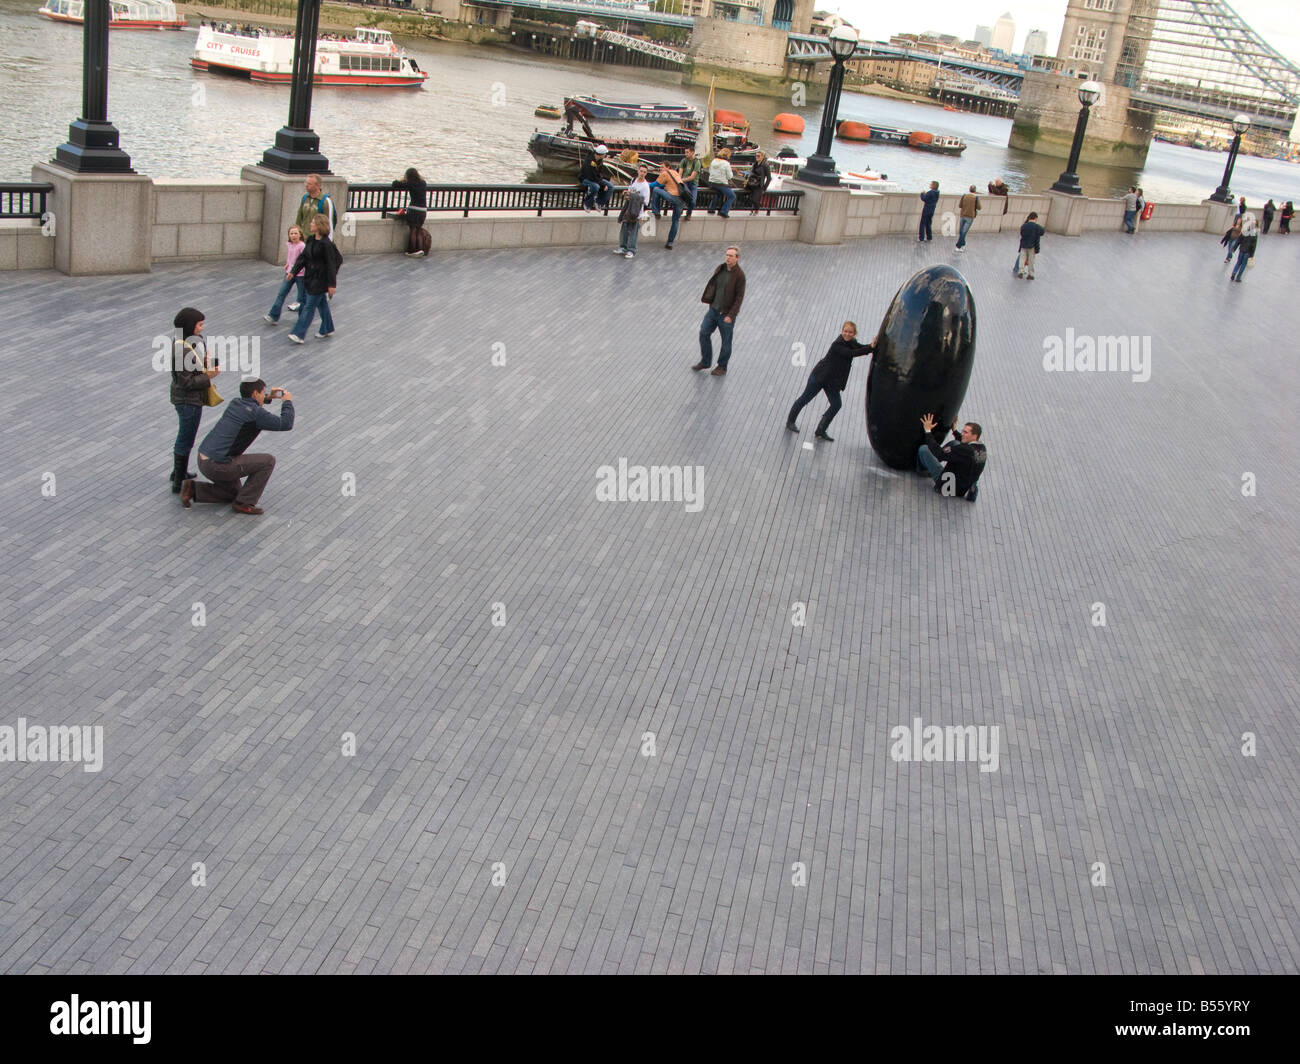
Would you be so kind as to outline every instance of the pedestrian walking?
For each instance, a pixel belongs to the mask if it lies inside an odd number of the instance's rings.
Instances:
[[[1233,267],[1230,276],[1230,281],[1241,282],[1250,260],[1256,251],[1258,236],[1258,226],[1254,215],[1246,212],[1242,217],[1241,235],[1237,245],[1237,260]]]
[[[325,214],[317,214],[312,221],[312,234],[294,266],[294,274],[304,273],[307,297],[304,301],[297,321],[289,335],[291,342],[303,344],[306,334],[318,310],[321,318],[321,328],[317,335],[322,339],[334,335],[335,326],[329,302],[336,290],[338,270],[342,262],[342,256],[329,238],[330,224]]]
[[[185,481],[196,476],[188,471],[189,457],[194,445],[204,408],[207,404],[211,381],[220,372],[208,355],[202,336],[206,317],[195,308],[185,307],[175,315],[173,322],[176,337],[173,342],[170,391],[170,400],[176,411],[178,419],[178,432],[174,443],[173,470],[170,478],[172,493],[179,494]]]
[[[285,299],[290,291],[296,288],[297,300],[290,305],[290,310],[300,309],[305,299],[304,282],[301,276],[295,277],[294,267],[305,246],[303,231],[295,224],[288,228],[286,246],[286,261],[283,279],[274,302],[264,319],[271,324],[278,324]]]
[[[939,181],[931,181],[929,188],[919,195],[923,204],[918,231],[918,242],[932,241],[932,222],[939,198]]]
[[[1271,197],[1262,208],[1262,234],[1268,234],[1277,210],[1276,205]]]
[[[628,186],[624,205],[618,216],[620,223],[620,242],[615,254],[621,254],[628,259],[634,258],[637,247],[641,214],[648,204],[651,193],[647,177],[648,169],[647,164],[639,164],[636,177]]]
[[[963,195],[959,201],[960,223],[959,237],[956,246],[956,250],[964,250],[966,245],[966,237],[981,208],[981,204],[976,192],[976,187],[972,183],[967,194]]]
[[[295,223],[303,233],[309,235],[311,231],[311,222],[316,214],[325,214],[333,229],[335,223],[335,212],[333,202],[329,196],[323,192],[319,174],[309,174],[304,181],[305,192],[300,201],[298,212],[295,219]]]
[[[1243,214],[1238,214],[1233,221],[1221,240],[1221,244],[1227,246],[1227,253],[1224,260],[1225,264],[1230,260],[1237,247],[1241,235],[1243,220]]]
[[[1124,197],[1123,204],[1124,208],[1123,223],[1126,233],[1133,234],[1136,230],[1136,220],[1138,209],[1138,194],[1135,186],[1131,186]]]
[[[1038,217],[1037,212],[1030,212],[1020,229],[1019,256],[1017,267],[1017,275],[1022,278],[1034,279],[1034,268],[1037,254],[1041,253],[1041,238],[1045,231],[1044,227],[1037,221]]]
[[[717,153],[710,166],[708,173],[710,186],[716,189],[720,201],[717,211],[720,218],[729,218],[731,208],[736,199],[736,191],[729,186],[733,178],[733,171],[730,163],[731,149],[724,148]],[[708,213],[713,213],[712,207]]]
[[[408,257],[418,258],[426,256],[426,252],[421,236],[427,215],[427,184],[414,167],[406,169],[403,179],[394,180],[392,188],[408,191],[409,200],[401,215],[400,219],[408,228],[407,249],[405,253]]]
[[[701,361],[691,367],[696,371],[710,368],[713,359],[712,334],[716,329],[722,335],[717,367],[712,369],[712,375],[721,376],[726,374],[732,351],[732,341],[735,319],[741,307],[745,293],[746,277],[738,263],[739,251],[735,245],[726,249],[724,263],[716,268],[706,286],[701,301],[709,305],[699,331]]]
[[[857,327],[853,321],[844,321],[840,335],[831,345],[826,355],[812,369],[804,391],[795,401],[787,416],[786,429],[795,432],[799,431],[796,419],[799,413],[816,395],[818,391],[824,391],[830,404],[817,426],[814,436],[829,442],[835,442],[827,433],[829,426],[841,408],[841,393],[847,386],[853,359],[873,352],[875,347],[871,343],[864,344],[856,341]]]
[[[1293,202],[1288,200],[1282,208],[1279,214],[1279,232],[1283,235],[1289,235],[1291,221],[1294,215],[1294,209]]]
[[[293,428],[295,417],[292,395],[284,389],[268,389],[263,379],[240,382],[240,398],[231,401],[219,421],[200,445],[198,463],[200,470],[209,482],[188,480],[182,485],[181,502],[186,509],[194,502],[230,503],[237,513],[259,515],[265,511],[257,505],[275,467],[275,457],[269,454],[250,454],[244,453],[261,431],[288,431]],[[281,413],[277,416],[262,408],[276,398],[282,399]]]

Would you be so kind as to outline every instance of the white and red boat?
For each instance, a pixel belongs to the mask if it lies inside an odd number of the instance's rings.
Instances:
[[[390,31],[358,26],[352,39],[322,38],[317,40],[313,83],[317,85],[371,87],[420,87],[428,76],[417,64],[395,45]],[[191,62],[194,68],[244,76],[259,82],[290,82],[292,75],[295,38],[291,35],[275,35],[263,29],[249,34],[206,24],[200,28]]]
[[[186,26],[186,20],[178,17],[173,3],[168,0],[110,0],[110,29],[180,30]],[[84,0],[47,0],[37,13],[50,20],[77,24],[84,24]]]

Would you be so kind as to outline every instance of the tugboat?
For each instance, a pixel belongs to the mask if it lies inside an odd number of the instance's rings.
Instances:
[[[168,0],[110,0],[110,29],[180,30],[186,26],[186,20],[178,17],[173,3]],[[84,23],[84,0],[47,0],[37,13],[47,19],[80,25]]]
[[[892,127],[873,125],[851,120],[840,120],[836,125],[836,135],[844,140],[903,145],[918,150],[941,154],[960,155],[967,147],[966,143],[956,136],[937,135],[922,131],[905,130]]]
[[[321,39],[317,41],[313,81],[314,85],[370,87],[420,87],[428,76],[393,43],[391,32],[358,26],[352,39]],[[263,29],[250,33],[204,24],[200,28],[191,62],[194,68],[246,76],[252,81],[280,83],[291,81],[295,41],[292,35],[275,35]]]
[[[679,104],[655,103],[621,103],[605,101],[591,95],[580,95],[565,98],[564,104],[566,108],[572,103],[580,105],[592,119],[670,121],[685,119],[698,119],[698,111],[686,101]]]

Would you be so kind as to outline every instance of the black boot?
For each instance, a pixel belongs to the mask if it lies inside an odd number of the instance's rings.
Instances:
[[[822,439],[828,442],[834,442],[834,439],[827,434],[827,430],[831,421],[831,417],[823,416],[819,423],[815,432],[815,437]]]
[[[194,475],[187,473],[189,456],[174,455],[174,467],[171,476],[171,492],[178,495],[181,489],[181,485],[185,479],[192,479]]]

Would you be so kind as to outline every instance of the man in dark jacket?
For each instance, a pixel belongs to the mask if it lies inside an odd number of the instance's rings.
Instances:
[[[724,263],[716,268],[705,288],[701,301],[709,305],[699,331],[701,361],[691,367],[696,371],[710,368],[713,359],[712,334],[715,330],[721,331],[721,347],[718,358],[718,366],[712,370],[712,375],[721,376],[726,374],[731,351],[734,322],[743,302],[746,281],[745,274],[738,264],[739,248],[732,246],[727,248]]]
[[[816,428],[815,436],[828,442],[834,441],[827,433],[829,425],[841,408],[841,393],[847,385],[853,358],[874,352],[873,345],[856,342],[857,328],[855,322],[845,321],[842,327],[841,336],[833,342],[827,354],[813,367],[804,392],[793,404],[787,417],[786,429],[799,432],[795,419],[804,406],[814,398],[818,391],[824,391],[831,404]]]
[[[584,156],[579,175],[579,181],[586,191],[583,201],[584,211],[591,212],[596,205],[603,209],[607,206],[612,194],[612,184],[606,176],[604,162],[609,149],[602,144],[596,146],[594,155]]]
[[[923,205],[918,232],[918,241],[932,241],[932,221],[939,198],[939,185],[938,181],[932,181],[928,189],[919,195]]]
[[[294,426],[295,414],[291,394],[283,389],[272,389],[268,399],[266,382],[258,380],[240,382],[240,398],[228,403],[222,417],[200,445],[198,465],[200,472],[213,483],[187,479],[182,485],[181,502],[188,509],[192,501],[230,503],[236,512],[258,516],[265,511],[256,505],[269,480],[275,464],[274,456],[267,454],[245,454],[246,450],[261,431],[290,431]],[[281,414],[277,417],[264,409],[264,404],[273,398],[282,398]]]
[[[935,432],[938,423],[932,414],[928,413],[920,419],[926,438],[918,449],[917,471],[928,474],[933,480],[935,491],[949,497],[960,496],[972,502],[978,497],[977,482],[985,467],[987,456],[986,447],[979,442],[983,430],[977,422],[967,422],[959,430],[957,419],[952,424],[953,439],[945,444]]]
[[[1036,256],[1041,250],[1041,238],[1045,231],[1042,225],[1038,223],[1038,212],[1030,212],[1021,228],[1016,273],[1022,278],[1034,279],[1034,267]]]

